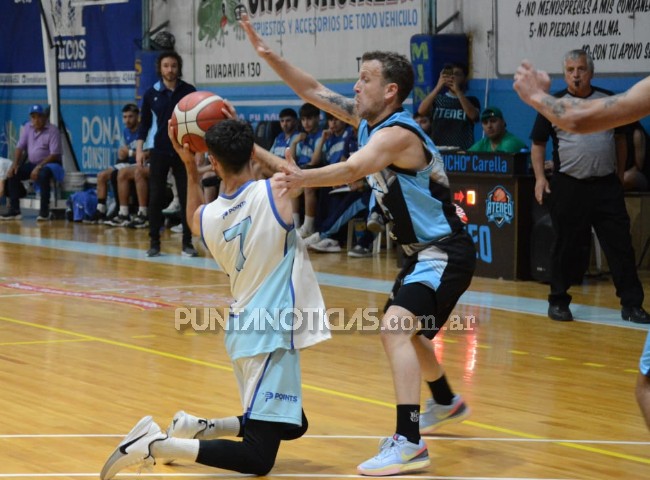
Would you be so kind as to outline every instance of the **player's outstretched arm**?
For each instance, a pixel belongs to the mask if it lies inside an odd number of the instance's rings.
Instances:
[[[257,53],[278,75],[299,96],[307,102],[311,103],[353,126],[358,126],[360,120],[354,110],[354,101],[329,89],[316,80],[313,76],[288,62],[269,48],[253,27],[249,20],[248,15],[243,13],[240,23]]]
[[[255,144],[253,156],[254,160],[261,168],[263,174],[266,178],[273,176],[274,173],[282,171],[282,167],[286,164],[286,160],[279,157],[270,152],[257,144]]]
[[[422,155],[421,141],[416,141],[416,135],[402,127],[388,127],[379,130],[365,146],[354,153],[345,161],[318,168],[303,170],[289,166],[283,167],[284,174],[278,177],[278,181],[282,184],[283,188],[292,189],[303,187],[313,187],[336,186],[344,184],[348,184],[379,171],[391,165],[403,168],[417,168],[413,165],[402,165],[394,160],[402,156],[408,158],[414,157],[418,154]]]
[[[550,85],[550,80],[546,72],[538,71],[528,62],[524,60],[515,73],[515,81],[513,87],[523,101],[532,107],[554,124],[565,130],[577,133],[587,133],[609,129],[630,123],[650,114],[650,76],[633,85],[628,91],[609,97],[590,100],[574,98],[557,98],[547,93]]]
[[[202,208],[204,204],[203,192],[200,181],[201,174],[199,174],[195,155],[189,148],[189,144],[180,145],[176,137],[176,130],[171,126],[171,119],[168,123],[168,134],[174,148],[180,157],[184,164],[187,172],[187,194],[186,217],[190,229],[194,235],[199,236],[201,235],[200,221]]]

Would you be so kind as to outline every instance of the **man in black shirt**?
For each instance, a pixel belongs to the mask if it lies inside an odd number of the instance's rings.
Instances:
[[[170,168],[175,179],[181,204],[180,214],[183,227],[182,246],[182,255],[190,257],[198,256],[192,244],[192,235],[185,217],[185,208],[187,181],[185,167],[172,145],[167,133],[168,123],[176,105],[185,95],[197,91],[194,86],[181,80],[182,74],[182,59],[176,51],[167,51],[160,54],[156,61],[156,69],[160,80],[147,90],[143,96],[136,154],[136,161],[139,165],[144,166],[143,145],[149,134],[153,134],[153,146],[150,151],[149,198],[149,223],[150,247],[146,254],[150,257],[160,256],[160,231],[163,225],[163,209],[166,205],[165,193],[167,184],[167,176]],[[156,121],[154,126],[154,115]]]

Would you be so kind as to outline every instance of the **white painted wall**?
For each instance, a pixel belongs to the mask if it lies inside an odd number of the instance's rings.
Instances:
[[[472,78],[493,78],[495,74],[494,36],[489,33],[493,31],[493,11],[495,0],[438,0],[436,14],[439,25],[459,10],[460,16],[439,33],[466,33],[470,39],[470,74]],[[185,60],[188,67],[192,64],[193,44],[192,39],[194,35],[195,23],[194,13],[197,9],[198,0],[150,0],[152,5],[151,22],[153,28],[166,20],[170,20],[169,30],[176,38],[177,49]],[[187,81],[194,82],[194,68],[186,68],[184,74]]]

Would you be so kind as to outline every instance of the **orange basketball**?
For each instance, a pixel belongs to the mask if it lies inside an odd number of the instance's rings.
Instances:
[[[183,97],[178,103],[175,108],[171,118],[172,126],[176,129],[177,139],[181,145],[188,144],[191,151],[197,153],[202,153],[207,151],[207,146],[204,140],[204,135],[209,128],[220,121],[227,118],[222,111],[224,104],[223,99],[219,96],[211,92],[205,91],[197,91]]]

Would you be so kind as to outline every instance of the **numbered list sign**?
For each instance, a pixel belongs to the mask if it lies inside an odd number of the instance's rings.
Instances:
[[[530,59],[537,68],[556,74],[562,73],[562,57],[567,51],[580,48],[586,50],[593,57],[598,73],[647,73],[650,56],[650,2],[617,0],[576,0],[572,1],[550,0],[497,0],[497,72],[502,75],[512,75],[523,58]]]

